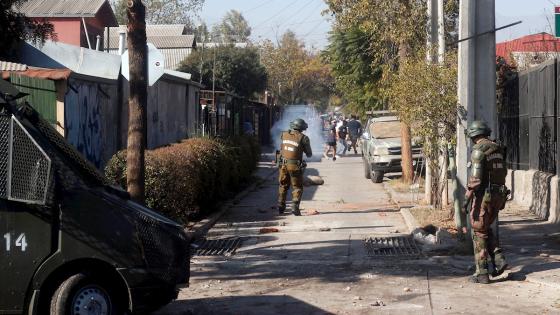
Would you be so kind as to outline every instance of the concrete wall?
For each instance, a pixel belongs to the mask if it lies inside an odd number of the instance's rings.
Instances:
[[[506,179],[506,184],[512,192],[512,201],[521,206],[526,207],[540,218],[551,223],[560,224],[560,215],[559,192],[558,188],[559,182],[559,177],[551,174],[533,170],[523,171],[515,170],[517,171],[510,170]]]

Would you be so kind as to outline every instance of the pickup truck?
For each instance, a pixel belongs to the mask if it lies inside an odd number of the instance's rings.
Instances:
[[[362,158],[364,166],[364,174],[367,179],[371,179],[375,183],[382,183],[385,173],[402,172],[401,161],[401,123],[397,117],[385,113],[382,116],[369,118],[361,138]],[[421,147],[413,143],[412,149],[414,166],[423,162]]]
[[[182,226],[152,210],[131,200],[127,192],[111,186],[103,175],[77,151],[45,120],[27,103],[21,100],[25,95],[7,82],[0,79],[0,314],[101,314],[114,315],[147,313],[175,299],[180,285],[187,284],[189,279],[190,253],[189,239]]]

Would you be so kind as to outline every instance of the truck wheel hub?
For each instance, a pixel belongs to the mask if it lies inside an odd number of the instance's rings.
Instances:
[[[73,315],[104,315],[109,314],[110,305],[110,301],[107,294],[100,288],[96,286],[88,286],[81,289],[77,294],[72,305]]]

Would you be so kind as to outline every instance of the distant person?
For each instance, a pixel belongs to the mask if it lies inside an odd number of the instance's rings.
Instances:
[[[309,137],[302,133],[309,127],[303,119],[298,118],[291,122],[289,131],[282,132],[281,137],[281,142],[279,168],[279,188],[278,209],[280,214],[283,214],[286,208],[286,199],[288,190],[292,185],[292,213],[297,216],[302,215],[299,208],[303,192],[303,175],[306,165],[303,159],[304,152],[308,158],[312,156],[312,151]]]
[[[345,155],[349,148],[348,147],[347,139],[348,133],[347,125],[347,121],[343,119],[341,122],[341,125],[337,128],[337,132],[338,140],[341,145],[342,153],[342,155]]]
[[[332,149],[333,161],[336,161],[336,143],[337,139],[336,130],[336,123],[337,122],[333,121],[326,136],[325,143],[326,150],[325,150],[324,154],[323,154],[326,159],[331,159],[328,155]]]
[[[357,142],[359,138],[362,134],[362,127],[361,122],[357,120],[357,116],[355,115],[351,115],[351,117],[347,124],[348,134],[348,136],[351,142],[350,146],[354,149],[354,153],[357,154]]]

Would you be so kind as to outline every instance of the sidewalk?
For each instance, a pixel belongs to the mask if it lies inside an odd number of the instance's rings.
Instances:
[[[499,223],[500,240],[510,267],[507,279],[518,280],[523,280],[557,289],[560,289],[560,226],[551,224],[539,219],[536,215],[531,213],[528,208],[520,206],[512,202],[508,202],[506,208],[500,212]],[[442,263],[453,265],[460,269],[468,268],[472,260],[472,256],[454,256],[450,257],[435,257]],[[408,207],[413,197],[412,193],[395,192],[389,185],[385,185],[393,200],[402,207]]]

